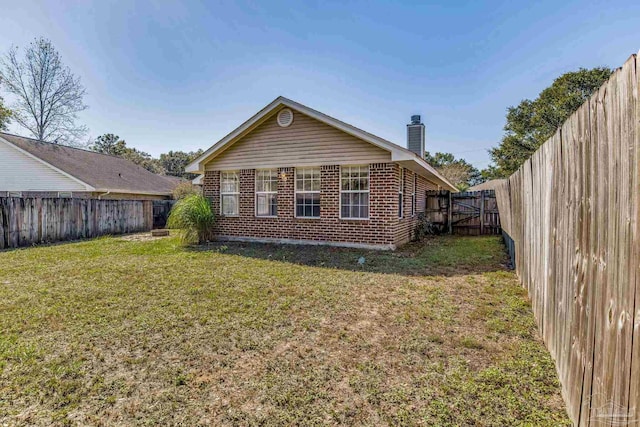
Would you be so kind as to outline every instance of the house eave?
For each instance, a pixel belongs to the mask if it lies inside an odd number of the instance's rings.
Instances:
[[[240,138],[271,117],[275,110],[282,106],[291,108],[321,122],[391,153],[391,160],[397,162],[411,162],[411,166],[415,165],[416,172],[432,177],[440,185],[444,188],[451,191],[458,191],[453,185],[430,165],[414,153],[405,148],[327,115],[304,105],[280,96],[273,101],[226,136],[216,143],[190,164],[186,166],[185,171],[191,173],[203,174],[207,163],[218,155]]]

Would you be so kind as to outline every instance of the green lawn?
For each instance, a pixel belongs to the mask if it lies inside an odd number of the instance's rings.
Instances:
[[[0,252],[0,425],[396,425],[568,425],[553,363],[538,337],[527,299],[513,273],[505,270],[505,253],[498,238],[442,238],[410,245],[395,253],[316,247],[231,244],[184,249],[175,238],[141,241],[105,238],[82,242]],[[356,262],[361,255],[366,258],[363,267]]]

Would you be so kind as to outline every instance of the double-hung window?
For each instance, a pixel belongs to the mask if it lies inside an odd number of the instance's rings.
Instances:
[[[340,217],[343,219],[369,219],[369,167],[368,166],[345,166],[341,167],[340,184],[341,196],[340,203]]]
[[[412,218],[416,213],[416,200],[417,180],[417,174],[413,173],[413,183],[411,199],[412,205],[411,210],[412,208],[411,214]]]
[[[221,183],[220,187],[221,201],[221,215],[228,216],[235,216],[239,215],[239,176],[237,171],[223,171],[221,174]]]
[[[296,168],[295,173],[295,193],[296,217],[301,218],[320,218],[320,168]]]
[[[273,217],[277,216],[277,198],[278,172],[274,169],[270,169],[268,170],[256,170],[256,182],[255,184],[256,200],[255,204],[256,208],[255,216]]]
[[[398,216],[399,218],[403,218],[404,213],[403,209],[404,199],[403,197],[404,193],[404,168],[401,167],[400,170],[399,182],[398,195]]]

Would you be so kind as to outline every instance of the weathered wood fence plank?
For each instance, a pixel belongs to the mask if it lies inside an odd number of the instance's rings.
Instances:
[[[0,249],[13,248],[43,243],[94,237],[109,234],[119,234],[151,230],[153,223],[153,205],[151,200],[116,200],[45,198],[4,198],[0,199]]]
[[[491,190],[487,190],[452,193],[444,191],[427,191],[427,199],[425,212],[429,220],[439,228],[441,232],[447,231],[453,234],[464,235],[493,235],[501,233],[500,218],[495,192]]]
[[[530,296],[533,311],[542,336],[556,364],[569,416],[578,426],[615,425],[640,425],[640,104],[639,100],[640,62],[635,54],[583,105],[561,127],[525,164],[507,180],[495,181],[490,188],[495,190],[504,236],[513,248],[516,272]]]

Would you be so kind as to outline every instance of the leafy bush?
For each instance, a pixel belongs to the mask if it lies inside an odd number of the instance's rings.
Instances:
[[[422,240],[425,236],[429,235],[433,235],[440,234],[442,231],[438,225],[430,221],[427,217],[425,213],[419,213],[416,227],[414,229],[414,240],[417,241]]]
[[[209,240],[212,236],[212,227],[215,221],[215,216],[212,210],[209,200],[203,196],[198,194],[191,194],[176,202],[171,211],[168,219],[167,226],[173,229],[182,229],[183,233],[182,238],[185,243],[202,243]]]
[[[175,187],[172,193],[174,199],[179,200],[184,198],[187,196],[194,194],[200,194],[201,190],[190,182],[182,182]]]

